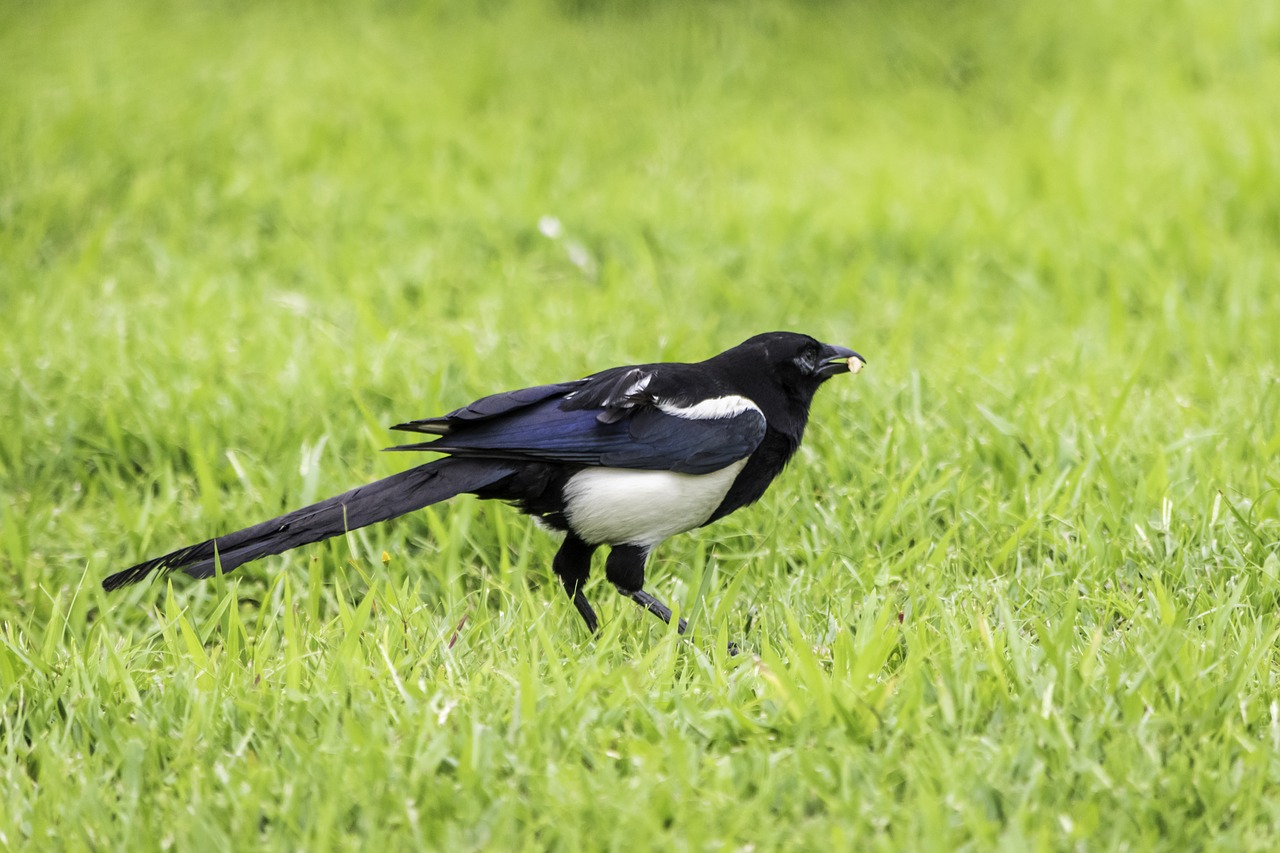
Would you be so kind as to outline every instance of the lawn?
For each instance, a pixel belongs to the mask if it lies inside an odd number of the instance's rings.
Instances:
[[[1263,2],[647,2],[212,2],[0,0],[0,634],[0,848],[44,850],[756,849],[1277,849],[1280,845],[1280,360],[1280,6]],[[802,452],[759,504],[660,548],[649,587],[693,622],[682,638],[593,579],[602,632],[589,636],[549,570],[556,542],[510,508],[464,498],[198,583],[180,576],[106,595],[100,578],[131,563],[406,468],[387,425],[447,411],[485,394],[637,361],[698,360],[775,327],[857,348],[870,367],[821,391]]]

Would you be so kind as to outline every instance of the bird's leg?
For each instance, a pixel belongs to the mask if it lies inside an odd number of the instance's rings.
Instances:
[[[657,616],[665,623],[670,623],[672,615],[671,610],[658,599],[643,590],[624,590],[620,588],[620,592],[627,596],[651,613]],[[684,634],[687,628],[687,621],[681,617],[678,621],[677,628],[679,633]]]
[[[592,634],[596,633],[598,626],[598,619],[593,609],[580,591],[573,594],[573,602],[576,608],[584,620],[589,630]]]
[[[598,619],[593,609],[587,601],[581,590],[589,575],[591,558],[597,546],[589,544],[569,533],[553,560],[553,570],[562,583],[569,597],[584,620],[590,632],[595,633],[598,626]]]
[[[608,580],[614,584],[620,593],[628,597],[666,623],[670,623],[673,614],[667,606],[650,594],[643,590],[645,565],[649,551],[646,547],[631,545],[620,545],[612,547],[606,563],[606,572]],[[678,619],[678,632],[683,634],[688,626],[685,619]]]
[[[620,592],[659,618],[665,623],[670,624],[672,616],[670,608],[643,589],[645,563],[648,555],[648,549],[637,546],[615,546],[611,550],[606,563],[607,576]],[[740,647],[736,642],[730,641],[727,648],[730,655],[735,656],[740,653]],[[682,618],[677,621],[678,632],[683,635],[687,629],[687,621]]]

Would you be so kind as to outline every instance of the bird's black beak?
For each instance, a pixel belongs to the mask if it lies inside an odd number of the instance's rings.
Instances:
[[[866,360],[859,354],[851,349],[834,345],[824,344],[820,357],[817,373],[820,377],[827,378],[844,372],[857,373],[866,365]]]

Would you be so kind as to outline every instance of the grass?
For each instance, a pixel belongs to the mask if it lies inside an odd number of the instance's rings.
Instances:
[[[1280,14],[1268,3],[813,3],[549,3],[0,3],[0,398],[9,414],[0,435],[0,847],[23,849],[1256,849],[1280,845],[1280,392],[1280,152],[1272,93],[1280,89]],[[594,581],[603,632],[589,638],[548,572],[555,543],[509,509],[464,499],[198,584],[180,578],[107,597],[98,580],[131,562],[398,470],[385,424],[446,411],[483,394],[637,360],[698,359],[767,328],[793,328],[860,349],[871,368],[823,390],[801,455],[760,504],[660,549],[649,587],[695,621],[684,640]]]

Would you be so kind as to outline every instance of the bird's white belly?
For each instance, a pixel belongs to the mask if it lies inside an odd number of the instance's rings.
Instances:
[[[588,468],[572,476],[565,487],[566,517],[577,536],[592,544],[653,546],[671,536],[697,527],[707,521],[724,498],[746,461],[742,459],[710,474],[690,474],[662,471],[610,468]]]

